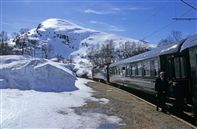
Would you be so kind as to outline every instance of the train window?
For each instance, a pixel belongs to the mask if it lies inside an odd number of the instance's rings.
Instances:
[[[150,61],[145,61],[144,64],[144,75],[146,76],[150,76]]]
[[[158,76],[159,70],[159,64],[158,60],[155,60],[155,68],[154,73],[155,71],[155,76]]]
[[[133,76],[133,67],[134,66],[130,65],[130,76]]]
[[[125,77],[125,75],[126,69],[124,65],[123,67],[121,67],[120,71],[120,75],[124,77]]]
[[[132,68],[132,74],[130,75],[135,76],[136,74],[136,66],[134,65],[133,64],[131,70]]]
[[[186,69],[187,71],[186,66],[186,61],[184,57],[182,57],[180,58],[181,72],[181,76],[182,78],[186,78],[187,77],[187,73]]]
[[[187,71],[185,70],[188,70],[184,68],[186,68],[186,61],[184,57],[176,57],[175,59],[174,57],[174,62],[175,76],[177,78],[186,78],[187,76]]]
[[[180,66],[180,60],[179,59],[181,58],[177,57],[175,59],[174,57],[174,62],[175,74],[176,78],[181,78],[181,72],[180,69],[181,71]]]
[[[115,74],[116,71],[114,67],[113,69],[113,73],[111,74],[115,75],[116,73]]]
[[[150,69],[151,69],[150,71],[151,73],[150,72],[151,76],[156,77],[154,76],[158,76],[158,60],[152,60],[150,63]]]
[[[138,76],[142,76],[143,74],[143,70],[142,63],[138,63]]]
[[[116,75],[120,74],[119,73],[119,70],[116,66]]]
[[[127,65],[126,68],[126,77],[129,77],[130,75],[130,65]]]
[[[119,70],[120,69],[116,68],[116,75],[119,75]]]
[[[167,56],[163,59],[161,60],[164,60],[162,65],[162,69],[163,68],[166,70],[167,74],[167,75],[169,78],[173,78],[176,77],[175,72],[175,67],[176,67],[174,59],[174,55],[169,55]],[[179,67],[178,65],[177,68]]]
[[[136,64],[134,68],[135,72],[135,76],[139,75],[138,74],[138,65]]]
[[[109,74],[112,75],[114,74],[114,68],[110,68],[109,70]]]

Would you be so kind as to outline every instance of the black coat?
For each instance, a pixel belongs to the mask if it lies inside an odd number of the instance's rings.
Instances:
[[[168,92],[169,86],[168,80],[166,79],[161,80],[161,78],[157,78],[155,84],[155,92],[156,90],[158,94],[166,94]]]

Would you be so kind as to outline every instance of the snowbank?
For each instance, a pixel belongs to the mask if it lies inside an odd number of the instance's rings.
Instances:
[[[14,88],[24,90],[33,90],[49,92],[52,91],[56,92],[69,91],[78,90],[75,86],[75,82],[76,78],[72,72],[68,68],[64,67],[64,64],[53,62],[49,60],[43,59],[35,58],[20,56],[1,56],[0,63],[0,79],[1,77],[0,84],[0,88]]]

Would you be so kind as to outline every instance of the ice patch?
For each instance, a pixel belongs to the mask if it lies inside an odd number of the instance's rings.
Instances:
[[[99,98],[99,102],[102,104],[106,104],[110,101],[109,100],[105,98],[101,98],[100,100]]]
[[[91,98],[91,101],[99,102],[101,104],[105,104],[109,103],[109,100],[105,98]]]

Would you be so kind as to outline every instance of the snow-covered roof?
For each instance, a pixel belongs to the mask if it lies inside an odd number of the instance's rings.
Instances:
[[[148,59],[155,57],[157,57],[161,55],[164,55],[174,53],[179,51],[180,47],[183,42],[184,41],[179,41],[181,42],[171,44],[169,45],[158,47],[150,51],[148,51],[144,53],[128,58],[114,63],[109,66],[111,67],[124,64],[135,62],[143,60]]]
[[[181,52],[182,51],[188,48],[195,46],[197,46],[197,34],[196,34],[192,36],[187,39],[183,44],[181,48]]]

